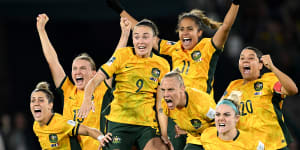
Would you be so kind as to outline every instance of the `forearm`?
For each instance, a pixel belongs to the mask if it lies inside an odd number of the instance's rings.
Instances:
[[[276,76],[279,80],[279,81],[281,84],[283,88],[282,92],[287,95],[294,95],[298,93],[298,89],[294,81],[287,75],[278,69],[277,67],[273,66],[272,70],[271,70]]]
[[[49,65],[50,65],[55,62],[58,62],[58,58],[56,52],[49,39],[47,34],[46,30],[38,30],[38,32],[40,39],[42,47],[43,53]]]
[[[238,13],[239,7],[239,5],[236,5],[232,4],[231,7],[225,17],[223,21],[223,23],[220,27],[215,34],[213,38],[213,41],[216,47],[220,49],[222,49],[224,45],[227,40],[229,33]]]
[[[157,94],[156,108],[158,113],[158,119],[161,131],[162,136],[167,137],[167,133],[168,121],[168,117],[164,114],[163,109],[161,105],[161,100],[163,96],[162,95],[161,90],[160,92],[160,87],[158,87]]]
[[[231,4],[231,6],[224,19],[223,22],[222,26],[225,31],[229,32],[231,28],[234,23],[238,13],[239,7],[239,5]]]
[[[116,50],[120,48],[126,47],[128,42],[129,34],[130,36],[130,31],[128,32],[124,32],[122,31],[119,42],[116,48]]]
[[[92,95],[97,86],[105,79],[104,76],[105,75],[99,74],[99,71],[88,83],[85,88],[84,93],[84,98],[83,102],[86,103],[92,102],[91,101]]]

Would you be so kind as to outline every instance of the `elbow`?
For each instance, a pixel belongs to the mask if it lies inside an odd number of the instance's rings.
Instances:
[[[297,87],[295,86],[296,87],[292,88],[288,91],[288,95],[291,96],[298,94],[298,92],[299,92]]]

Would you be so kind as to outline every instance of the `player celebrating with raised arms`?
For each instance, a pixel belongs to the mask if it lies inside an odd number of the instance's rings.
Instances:
[[[213,85],[214,75],[218,59],[223,50],[224,45],[227,40],[229,33],[238,13],[239,7],[239,0],[232,0],[232,4],[225,17],[222,23],[212,20],[205,15],[202,10],[196,9],[183,13],[178,16],[177,33],[178,31],[179,41],[175,42],[159,39],[155,40],[154,47],[161,54],[171,56],[172,60],[172,69],[180,68],[181,74],[187,87],[196,88],[207,93],[213,97]],[[133,17],[129,15],[121,4],[119,0],[107,0],[108,4],[112,8],[123,17],[129,18],[133,23],[138,22]],[[181,143],[175,147],[179,147],[183,143],[173,138],[175,134],[174,129],[174,123],[170,120],[168,131],[174,144]],[[206,26],[212,29],[217,29],[212,38],[202,38],[203,30],[205,26]]]
[[[160,150],[167,149],[167,147],[161,140],[157,133],[157,124],[155,108],[156,99],[154,96],[157,92],[162,76],[170,70],[169,65],[166,60],[152,53],[153,43],[158,34],[158,30],[155,24],[151,20],[144,19],[135,25],[132,34],[134,48],[130,47],[123,48],[116,50],[113,55],[107,63],[102,65],[95,76],[89,82],[85,90],[84,101],[79,113],[79,117],[87,117],[92,106],[91,102],[92,94],[96,87],[105,79],[115,75],[116,86],[113,94],[114,98],[111,104],[111,109],[110,113],[107,117],[108,121],[108,126],[107,130],[112,133],[112,142],[108,144],[107,149],[112,150],[130,150],[132,145],[136,144],[139,149],[150,150]]]
[[[213,121],[214,117],[215,109],[214,111],[216,105],[214,99],[206,93],[195,88],[185,87],[184,82],[179,69],[177,69],[168,73],[163,77],[161,86],[162,96],[163,94],[162,106],[159,110],[160,115],[165,115],[173,119],[178,126],[183,130],[185,130],[188,134],[185,150],[203,149],[201,141],[201,134],[203,130],[209,127]],[[163,118],[159,118],[159,122],[162,129],[165,129],[167,125],[167,118],[165,117]],[[162,132],[162,138],[166,141],[168,137],[165,132]]]
[[[261,141],[265,144],[265,150],[287,149],[287,144],[291,143],[291,136],[285,123],[283,118],[282,107],[283,101],[286,95],[294,95],[298,93],[298,89],[292,79],[277,68],[272,61],[270,55],[264,55],[259,49],[252,47],[246,47],[241,51],[239,62],[239,69],[243,78],[243,79],[234,80],[229,85],[224,95],[224,99],[234,91],[238,91],[242,92],[241,101],[241,109],[240,120],[238,124],[238,128],[247,132],[251,132],[255,136],[259,136]],[[264,66],[272,72],[261,75],[261,71]]]
[[[75,150],[81,149],[81,146],[77,140],[76,136],[78,135],[89,136],[94,139],[101,143],[101,146],[105,146],[105,144],[111,141],[110,133],[104,136],[101,132],[94,128],[92,128],[79,124],[77,121],[69,120],[56,113],[53,113],[53,105],[54,97],[52,93],[49,89],[49,86],[47,82],[40,82],[36,87],[31,94],[30,107],[33,116],[35,121],[33,127],[34,132],[39,139],[40,144],[42,149],[55,149],[72,150],[77,149]]]
[[[79,109],[82,103],[84,94],[84,90],[88,82],[96,73],[96,66],[93,60],[90,56],[85,53],[78,56],[73,60],[72,67],[72,79],[75,84],[74,85],[66,74],[59,61],[57,54],[48,37],[45,27],[49,19],[45,13],[38,15],[36,24],[40,39],[42,45],[43,53],[49,65],[55,85],[61,93],[64,100],[63,115],[65,118],[80,122],[85,125],[95,128],[104,132],[105,125],[106,121],[105,116],[107,112],[101,113],[103,109],[105,109],[110,102],[112,97],[111,92],[110,85],[110,81],[104,82],[98,86],[93,94],[93,101],[95,105],[95,112],[84,119],[78,118],[76,117]],[[127,44],[128,37],[130,33],[130,22],[126,19],[122,18],[120,22],[122,32],[119,43],[117,48],[121,47],[125,47]],[[81,140],[84,150],[96,150],[99,146],[99,142],[87,136],[80,136]]]

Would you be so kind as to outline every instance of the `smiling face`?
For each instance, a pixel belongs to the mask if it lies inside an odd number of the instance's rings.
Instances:
[[[249,49],[245,49],[241,52],[239,62],[239,69],[242,75],[243,79],[248,80],[246,81],[251,81],[259,78],[260,74],[260,70],[262,69],[263,65],[259,60],[259,59],[254,51]]]
[[[221,104],[216,108],[215,119],[216,127],[220,135],[221,134],[225,134],[233,132],[236,128],[236,125],[239,119],[239,115],[236,115],[234,109],[230,106],[225,104]]]
[[[41,91],[36,91],[38,92],[34,92],[31,94],[30,107],[32,114],[35,120],[41,124],[46,124],[49,120],[52,114],[53,103],[49,103],[48,99],[45,93]]]
[[[152,28],[149,27],[144,25],[138,25],[140,26],[136,26],[133,31],[133,43],[135,50],[136,55],[143,58],[149,57],[153,47],[153,43],[155,39],[155,37]]]
[[[91,69],[91,63],[89,61],[81,59],[76,59],[73,61],[72,68],[72,78],[75,84],[79,90],[84,90],[85,87],[90,79],[92,79],[95,74],[96,74],[96,71]]]
[[[179,35],[179,39],[180,39],[182,43],[182,47],[186,50],[190,50],[194,48],[198,42],[199,41],[199,37],[201,36],[203,31],[201,29],[200,31],[198,26],[193,19],[186,17],[180,21],[178,29]]]
[[[176,107],[179,108],[183,107],[185,104],[185,100],[183,97],[185,89],[184,86],[180,86],[180,82],[175,78],[177,77],[167,77],[162,80],[161,87],[160,87],[165,101],[166,101],[168,108],[172,110],[176,108]]]

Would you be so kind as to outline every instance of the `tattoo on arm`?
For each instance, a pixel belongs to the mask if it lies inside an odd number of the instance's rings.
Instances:
[[[159,113],[163,113],[163,109],[161,108],[159,108]]]

